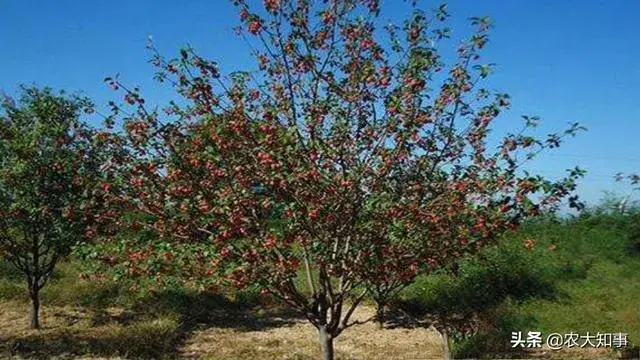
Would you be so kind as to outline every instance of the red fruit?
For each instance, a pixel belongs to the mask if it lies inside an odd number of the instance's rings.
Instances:
[[[211,207],[210,206],[206,200],[201,200],[198,205],[198,207],[201,212],[205,212],[205,213],[209,211]]]
[[[323,14],[323,23],[326,24],[330,23],[333,19],[333,14],[331,12],[327,11],[326,10]]]
[[[225,247],[220,250],[220,255],[224,257],[225,256],[226,256],[230,253],[230,249],[227,247]]]
[[[264,0],[266,10],[274,12],[277,11],[280,6],[280,0]]]
[[[316,208],[316,209],[311,210],[308,215],[308,218],[312,220],[318,217],[319,213],[319,209]]]
[[[409,35],[411,40],[414,41],[417,39],[420,34],[420,33],[419,29],[415,28],[413,28],[410,32],[410,34]]]
[[[142,186],[144,184],[144,180],[141,178],[135,178],[131,181],[131,185],[136,186]]]
[[[102,188],[104,192],[109,192],[111,187],[111,185],[107,183],[103,184],[102,183]]]
[[[373,47],[374,45],[374,43],[372,39],[370,38],[365,38],[361,43],[361,47],[364,49],[368,49]]]
[[[273,127],[269,125],[265,124],[259,126],[260,131],[269,134],[267,133],[271,133],[273,131]]]
[[[535,246],[536,242],[536,240],[534,239],[529,238],[529,239],[524,240],[523,243],[526,248],[530,250]]]
[[[273,235],[269,236],[268,237],[265,243],[264,242],[264,247],[267,249],[269,249],[275,246],[276,244],[276,239]]]
[[[92,229],[88,228],[85,231],[85,236],[90,239],[94,237],[95,236],[95,232]]]
[[[415,91],[423,88],[425,84],[425,81],[422,79],[410,79],[406,81],[405,80],[405,84],[413,90]]]
[[[255,35],[256,34],[257,34],[261,31],[262,27],[261,21],[255,20],[249,24],[249,32]]]

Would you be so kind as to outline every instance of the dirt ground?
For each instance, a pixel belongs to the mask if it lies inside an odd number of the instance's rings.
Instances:
[[[268,330],[239,332],[232,330],[215,328],[196,332],[185,344],[182,349],[183,355],[218,359],[317,359],[319,355],[315,328],[304,320],[297,320],[290,324]],[[374,324],[369,323],[348,329],[336,339],[335,345],[336,357],[340,359],[437,359],[442,357],[441,338],[437,332],[426,329],[387,329],[381,330]],[[370,307],[364,307],[354,314],[356,318],[364,320],[372,315],[374,310]]]
[[[127,323],[127,315],[120,310],[114,308],[99,316],[90,312],[66,307],[43,307],[42,315],[43,330],[37,331],[28,328],[28,313],[24,304],[4,303],[0,305],[0,339],[4,353],[0,351],[0,357],[13,349],[25,357],[46,358],[101,359],[119,359],[119,356],[101,356],[105,352],[118,352],[120,348],[139,346],[147,340],[138,334],[134,336],[121,330],[136,327],[135,323]],[[207,327],[192,330],[177,343],[175,353],[168,352],[164,357],[172,358],[224,359],[316,359],[319,355],[315,329],[305,319],[285,317],[281,318],[269,316],[269,321],[252,319],[247,315],[232,314],[227,326]],[[381,330],[374,324],[366,324],[347,329],[336,341],[335,346],[337,359],[435,359],[441,357],[441,338],[437,332],[426,329],[389,329]],[[374,310],[370,307],[363,307],[353,315],[361,320],[370,317]],[[138,329],[153,338],[153,332],[163,333],[167,330],[160,325],[159,330],[152,327]],[[94,356],[86,356],[81,352],[94,352]],[[246,319],[237,319],[244,315]]]

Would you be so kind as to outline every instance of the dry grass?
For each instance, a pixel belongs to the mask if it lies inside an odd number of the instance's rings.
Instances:
[[[175,319],[163,317],[153,320],[141,320],[118,309],[110,309],[105,313],[98,314],[92,311],[69,307],[44,307],[42,311],[43,329],[39,331],[29,330],[27,306],[20,302],[1,302],[0,307],[0,358],[9,354],[13,347],[22,358],[95,359],[144,358],[257,359],[317,359],[319,355],[315,329],[303,319],[274,316],[270,313],[258,312],[251,314],[232,311],[227,313],[228,319],[224,324],[219,318],[213,328],[203,323],[182,339],[178,334],[183,330]],[[337,359],[432,359],[441,357],[439,334],[425,329],[393,329],[381,330],[371,323],[346,330],[336,341]],[[354,315],[362,319],[370,316],[373,309],[365,306]]]
[[[236,309],[218,309],[210,313],[211,320],[203,322],[200,314],[199,322],[188,325],[175,315],[158,313],[152,315],[127,312],[115,307],[100,311],[68,306],[45,306],[42,310],[43,330],[35,331],[28,328],[28,308],[24,302],[3,300],[0,304],[0,358],[8,358],[13,351],[17,354],[15,358],[42,359],[172,359],[176,358],[249,360],[254,359],[318,359],[319,353],[315,330],[306,320],[275,311],[243,311]],[[336,341],[336,359],[388,360],[395,359],[439,359],[442,355],[440,334],[426,328],[410,328],[380,329],[374,324],[369,323],[348,329]],[[533,358],[575,359],[614,358],[615,354],[607,350],[589,349],[580,349],[571,351],[542,351],[528,354]],[[370,317],[375,309],[369,306],[363,306],[353,315],[360,320]]]
[[[191,338],[187,340],[181,350],[182,355],[189,357],[212,359],[319,359],[319,353],[315,329],[306,320],[300,319],[289,325],[258,331],[237,332],[231,329],[212,328],[195,332]],[[366,324],[348,329],[338,337],[335,343],[336,359],[438,359],[442,356],[440,335],[435,332],[425,329],[390,329],[380,330],[375,324]],[[357,318],[366,319],[372,315],[373,307],[363,307],[353,315]]]
[[[180,339],[179,325],[175,318],[168,316],[160,316],[155,319],[138,319],[132,322],[122,310],[114,309],[101,313],[70,307],[43,307],[41,314],[43,328],[39,330],[28,329],[29,320],[28,312],[24,303],[10,302],[1,302],[0,308],[0,359],[16,354],[23,358],[48,359],[84,358],[91,359],[128,357],[141,358],[159,358],[174,353]]]

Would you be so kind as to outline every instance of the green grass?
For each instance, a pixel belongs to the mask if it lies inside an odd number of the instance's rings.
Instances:
[[[486,356],[487,352],[508,352],[511,331],[540,331],[544,334],[576,332],[582,335],[588,332],[628,333],[628,338],[634,346],[640,344],[640,254],[637,250],[640,236],[640,213],[622,216],[596,211],[575,218],[562,220],[549,218],[527,224],[520,230],[505,237],[498,248],[485,250],[483,260],[463,261],[457,278],[443,274],[421,278],[401,294],[399,304],[415,314],[464,314],[468,312],[482,312],[491,320],[491,326],[472,338],[459,338],[456,344],[457,354],[464,357]],[[527,250],[523,244],[526,239],[535,239],[535,248]]]
[[[631,232],[640,220],[638,216],[620,216],[600,214],[565,222],[549,222],[527,226],[521,235],[536,238],[541,246],[557,244],[560,259],[569,271],[558,278],[558,290],[566,296],[558,301],[533,300],[520,306],[520,312],[536,315],[538,329],[547,332],[627,332],[631,341],[635,344],[640,344],[640,257],[631,250],[631,243],[636,234]]]

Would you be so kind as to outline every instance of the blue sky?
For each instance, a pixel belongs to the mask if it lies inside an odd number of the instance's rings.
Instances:
[[[608,190],[627,196],[632,188],[611,180],[616,172],[640,172],[640,76],[638,40],[640,33],[637,17],[640,12],[640,0],[608,0],[556,1],[552,0],[482,1],[452,0],[447,3],[453,16],[451,24],[455,36],[468,34],[467,17],[486,14],[494,20],[495,28],[483,59],[499,65],[490,85],[512,95],[512,109],[500,117],[496,131],[507,129],[520,122],[520,115],[530,114],[542,116],[541,132],[562,129],[570,121],[578,121],[590,129],[530,165],[531,169],[552,177],[558,177],[568,168],[579,165],[589,172],[580,187],[580,195],[590,203],[595,203]],[[116,96],[101,82],[104,77],[118,73],[126,84],[140,85],[149,101],[163,103],[173,94],[166,86],[159,86],[152,80],[153,68],[147,62],[146,39],[151,34],[161,53],[172,56],[187,42],[208,57],[218,60],[225,72],[253,65],[246,55],[243,41],[235,37],[231,28],[237,24],[237,14],[228,0],[149,1],[0,0],[0,90],[12,94],[20,83],[43,85],[70,91],[82,91],[102,105]],[[394,19],[399,16],[401,0],[383,0],[383,17]],[[435,7],[439,2],[422,0],[427,8]]]

